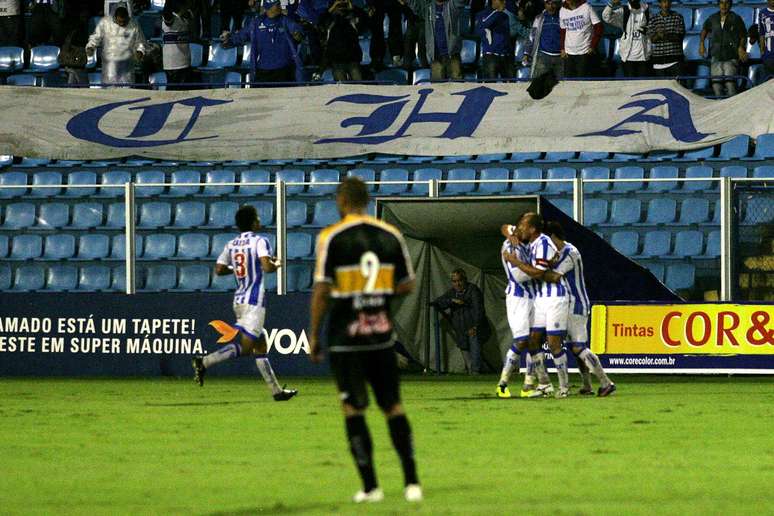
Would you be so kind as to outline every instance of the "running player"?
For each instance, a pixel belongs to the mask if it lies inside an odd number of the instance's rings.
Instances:
[[[581,254],[575,246],[565,240],[564,230],[558,222],[547,222],[546,230],[559,251],[558,258],[553,265],[554,271],[564,276],[569,292],[569,311],[566,342],[576,357],[584,384],[580,392],[582,394],[593,393],[588,372],[590,370],[601,383],[597,393],[601,397],[608,396],[616,391],[616,386],[608,377],[603,368],[599,359],[589,348],[588,331],[587,327],[590,305],[585,285],[584,268]]]
[[[234,296],[233,307],[237,321],[235,326],[240,336],[239,342],[233,342],[208,355],[195,357],[192,362],[194,370],[194,380],[202,387],[207,369],[219,363],[242,355],[247,356],[254,354],[257,367],[277,402],[288,400],[297,394],[297,390],[291,390],[280,387],[268,358],[266,342],[263,333],[266,305],[266,298],[264,290],[264,275],[276,271],[279,266],[277,259],[271,256],[271,247],[267,239],[257,234],[261,227],[257,211],[253,206],[246,205],[239,208],[234,219],[241,235],[227,243],[217,260],[214,270],[215,275],[234,275],[238,285]]]
[[[363,181],[357,178],[347,178],[338,186],[336,200],[342,220],[324,229],[319,235],[316,248],[315,284],[313,288],[310,323],[310,357],[314,363],[323,360],[319,342],[323,317],[330,312],[326,333],[331,366],[335,377],[343,410],[350,449],[363,483],[363,489],[354,495],[355,503],[381,501],[384,495],[378,485],[372,457],[373,446],[364,414],[368,404],[367,383],[371,385],[376,401],[386,417],[392,442],[400,458],[403,470],[406,500],[414,502],[422,499],[423,494],[417,477],[410,426],[401,403],[393,326],[389,305],[391,298],[411,293],[415,283],[414,273],[404,239],[397,228],[364,214],[368,203],[368,191]]]

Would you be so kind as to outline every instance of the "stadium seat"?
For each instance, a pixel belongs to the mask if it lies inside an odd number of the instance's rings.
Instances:
[[[22,172],[5,172],[0,175],[0,199],[6,199],[20,197],[24,196],[27,192],[27,188],[2,188],[2,186],[20,186],[27,185],[27,174]]]
[[[747,168],[743,166],[725,166],[720,169],[719,177],[742,178],[747,178],[748,176]]]
[[[557,208],[569,217],[573,218],[573,202],[568,199],[559,198],[551,199],[551,203]]]
[[[207,257],[209,253],[209,239],[208,235],[201,233],[186,233],[178,236],[177,241],[177,252],[174,259],[182,260],[203,259]]]
[[[12,203],[5,206],[5,217],[2,225],[2,229],[22,229],[30,227],[34,224],[36,219],[35,214],[35,205],[30,203]]]
[[[709,180],[705,181],[684,181],[683,184],[682,189],[677,191],[683,193],[694,193],[702,191],[708,191],[712,189],[714,182]],[[693,166],[688,168],[687,166],[684,178],[689,179],[712,178],[714,174],[712,168],[708,166]]]
[[[607,216],[608,204],[607,200],[601,199],[586,199],[584,202],[584,218],[583,225],[593,225],[602,224],[607,221]]]
[[[242,74],[238,71],[227,71],[224,78],[224,83],[226,88],[235,89],[239,89],[243,87],[243,79]]]
[[[755,152],[751,159],[758,160],[774,159],[774,133],[759,135],[756,140],[756,145]]]
[[[6,77],[6,84],[10,86],[36,86],[37,81],[35,76],[31,74],[16,74]]]
[[[380,181],[397,181],[397,184],[379,184],[379,195],[392,195],[405,193],[408,188],[408,172],[406,169],[398,168],[388,168],[382,170],[380,174]]]
[[[651,169],[649,178],[654,179],[675,179],[671,181],[649,181],[647,187],[647,191],[655,193],[668,192],[677,189],[677,182],[676,180],[679,176],[677,167],[671,166],[658,166]]]
[[[47,273],[46,290],[53,291],[68,291],[76,289],[78,282],[78,272],[77,267],[70,265],[53,265],[48,268]]]
[[[745,27],[749,27],[757,22],[758,19],[755,16],[755,11],[753,7],[749,6],[737,5],[733,5],[733,11],[742,18],[745,24]]]
[[[336,201],[330,200],[324,200],[315,202],[313,218],[311,225],[313,227],[325,227],[339,220],[339,215],[336,203]]]
[[[698,224],[706,222],[709,220],[709,201],[706,199],[693,197],[684,200],[681,204],[679,218],[677,224],[682,225]]]
[[[671,232],[659,230],[645,233],[641,255],[638,256],[645,257],[652,257],[652,258],[665,256],[669,254],[671,249]]]
[[[248,204],[254,207],[258,215],[261,226],[266,227],[274,225],[274,202],[270,201],[256,201],[248,203]]]
[[[555,182],[547,182],[543,193],[547,195],[556,195],[573,192],[573,184],[570,180],[576,178],[576,171],[574,168],[564,167],[555,167],[548,170],[546,175],[546,179],[551,180],[567,180],[569,181]]]
[[[125,260],[126,256],[125,235],[123,234],[113,235],[111,241],[111,253],[108,259],[111,260]],[[142,235],[135,235],[135,257],[138,258],[142,255],[144,239]]]
[[[177,197],[181,197],[189,195],[193,195],[199,193],[201,187],[197,185],[182,186],[187,183],[201,183],[200,171],[196,170],[185,169],[172,171],[170,184],[168,193],[164,196]]]
[[[271,186],[267,184],[250,186],[244,185],[244,183],[267,183],[271,182],[269,170],[259,169],[249,169],[241,172],[239,182],[241,183],[236,193],[232,195],[239,196],[247,196],[264,195],[269,193]]]
[[[64,203],[47,203],[40,206],[36,223],[31,229],[40,230],[48,230],[65,227],[69,220],[69,205]]]
[[[548,163],[556,163],[570,160],[576,157],[576,152],[546,152],[544,156],[535,162]]]
[[[605,152],[581,151],[577,157],[568,161],[573,162],[577,162],[584,163],[591,162],[604,161],[608,159],[610,153]]]
[[[30,197],[40,198],[58,195],[61,189],[58,187],[43,188],[44,185],[57,185],[62,184],[62,176],[60,172],[47,171],[42,172],[34,172],[32,179],[32,187],[30,190]]]
[[[747,156],[750,144],[750,137],[746,135],[738,135],[720,145],[720,149],[717,157],[710,157],[706,160],[713,161],[729,161],[743,158]]]
[[[703,26],[706,21],[710,16],[718,11],[717,6],[707,6],[694,9],[694,24],[690,27],[686,26],[687,31],[699,32],[702,30]]]
[[[106,171],[101,176],[102,180],[101,182],[102,186],[99,191],[98,196],[103,197],[122,197],[124,194],[124,184],[130,182],[131,182],[131,174],[125,171],[119,170]],[[112,186],[114,187],[107,188],[107,186]],[[119,188],[114,186],[121,186]]]
[[[189,45],[191,56],[191,61],[190,66],[194,68],[201,67],[203,60],[203,45],[196,43],[190,43]]]
[[[10,260],[25,260],[38,258],[41,256],[43,249],[43,238],[37,235],[17,235],[13,237],[11,247]]]
[[[644,265],[653,275],[657,280],[663,283],[664,279],[665,268],[663,264],[659,263],[648,263]]]
[[[301,201],[288,201],[286,204],[286,223],[287,227],[298,227],[306,224],[307,220],[307,204]]]
[[[102,80],[102,76],[101,72],[92,72],[88,74],[88,78],[89,84],[91,89],[100,89],[104,88]]]
[[[367,183],[375,181],[375,169],[367,168],[350,169],[347,174],[348,177],[358,177]],[[376,185],[372,183],[366,185],[369,192],[374,192],[376,189]]]
[[[9,236],[0,234],[0,259],[4,259],[8,255],[9,247]]]
[[[483,182],[479,183],[479,188],[473,193],[479,195],[492,195],[509,192],[511,183],[505,182]],[[511,172],[505,168],[493,167],[491,168],[485,168],[481,170],[480,177],[481,180],[489,181],[494,180],[508,180]]]
[[[420,68],[413,71],[412,82],[413,85],[423,84],[427,84],[431,82],[431,68]]]
[[[663,257],[666,258],[674,258],[678,259],[689,258],[702,255],[704,236],[702,232],[693,230],[687,230],[685,231],[678,231],[675,236],[675,241],[672,254]]]
[[[114,229],[123,228],[125,227],[125,202],[120,202],[118,203],[112,203],[108,205],[107,215],[105,225],[106,228]]]
[[[151,87],[151,89],[161,91],[166,91],[168,82],[167,74],[163,71],[159,71],[148,74],[148,81]]]
[[[176,243],[176,239],[173,234],[155,233],[145,236],[144,251],[141,258],[143,260],[151,260],[168,259],[173,257],[175,253]]]
[[[237,47],[224,48],[220,42],[214,41],[209,46],[208,58],[206,66],[200,67],[200,70],[205,71],[212,71],[227,68],[232,68],[236,66],[237,56]]]
[[[398,85],[406,85],[408,82],[408,72],[401,68],[386,68],[374,74],[375,76],[375,81],[391,83]]]
[[[359,43],[361,48],[362,54],[361,65],[371,65],[370,48],[371,41],[370,37],[364,37],[359,39]]]
[[[160,265],[152,265],[148,266],[145,272],[145,286],[140,290],[147,291],[162,291],[174,289],[177,285],[177,266],[169,264],[164,264]]]
[[[275,176],[276,180],[281,180],[287,183],[301,183],[305,182],[305,175],[303,170],[295,169],[284,169],[277,172]],[[297,184],[293,185],[286,185],[286,195],[294,195],[303,193],[305,188],[304,184]]]
[[[136,188],[135,189],[135,196],[139,198],[144,198],[156,196],[163,194],[165,187],[163,186],[140,186],[146,184],[155,184],[164,183],[166,179],[164,171],[159,170],[145,170],[137,173],[135,177]]]
[[[292,264],[288,266],[287,275],[287,292],[302,291],[308,290],[311,286],[312,269],[310,265]]]
[[[699,36],[695,34],[686,34],[683,39],[683,52],[687,61],[699,61],[703,60],[702,56],[699,53]]]
[[[126,289],[126,271],[124,267],[119,267],[113,268],[112,273],[111,283],[109,287],[111,291],[115,291],[124,292]]]
[[[210,291],[233,291],[237,286],[236,280],[233,274],[229,275],[218,276],[213,274],[210,286],[207,290]]]
[[[22,70],[24,67],[24,51],[22,48],[13,46],[0,47],[0,74],[7,74]]]
[[[714,147],[710,146],[699,149],[691,151],[687,151],[683,153],[682,157],[675,158],[673,161],[699,161],[708,159],[714,156]]]
[[[629,257],[637,255],[639,242],[639,236],[637,232],[631,231],[618,231],[611,234],[610,243],[617,251],[625,256]]]
[[[215,196],[230,195],[234,190],[234,186],[215,186],[210,183],[233,183],[236,181],[235,174],[232,170],[223,169],[221,170],[213,170],[206,173],[205,182],[208,184],[204,186],[201,196]]]
[[[513,173],[513,180],[535,180],[530,182],[520,182],[512,183],[511,189],[511,193],[520,195],[536,193],[542,189],[542,170],[535,167],[525,167],[521,168],[516,168]]]
[[[70,186],[85,185],[93,185],[97,184],[97,180],[96,173],[89,171],[75,171],[69,173],[67,177],[67,183]],[[96,192],[96,187],[84,187],[80,188],[66,188],[63,193],[64,196],[75,198],[93,196]]]
[[[586,167],[581,170],[581,176],[584,181],[589,180],[596,180],[603,179],[608,180],[610,177],[610,172],[608,168],[602,167]],[[583,189],[585,194],[591,193],[604,192],[608,190],[610,185],[609,182],[584,182]]]
[[[774,166],[768,165],[764,166],[759,166],[754,168],[752,177],[754,178],[765,179],[774,178]]]
[[[335,169],[316,169],[311,172],[310,179],[311,183],[306,193],[309,195],[319,196],[330,195],[335,195],[337,184],[322,185],[318,183],[329,182],[338,183],[340,180],[339,171]]]
[[[59,46],[45,45],[41,45],[32,48],[30,52],[30,71],[35,72],[45,72],[55,70],[59,68],[59,63],[58,59],[60,51]]]
[[[17,291],[34,291],[43,290],[45,283],[45,273],[43,267],[36,265],[26,265],[16,269],[14,279],[12,290]]]
[[[641,216],[641,202],[639,199],[625,198],[617,198],[612,201],[611,212],[609,222],[603,225],[622,226],[639,223]]]
[[[79,273],[77,290],[82,291],[102,291],[110,289],[110,268],[104,265],[86,265],[81,267]]]
[[[147,202],[139,205],[139,222],[137,227],[143,229],[153,229],[171,225],[171,205],[166,202]]]
[[[695,280],[695,268],[693,264],[687,263],[675,263],[669,264],[666,268],[665,277],[665,283],[667,287],[673,290],[683,290],[692,288]]]
[[[447,176],[447,180],[466,181],[461,183],[445,183],[443,191],[446,195],[462,195],[473,192],[476,187],[475,178],[476,180],[476,171],[471,168],[453,168],[448,171]]]
[[[53,234],[45,237],[44,252],[41,258],[44,260],[63,260],[71,258],[75,255],[75,236],[68,234]]]
[[[73,214],[72,221],[68,227],[74,229],[88,229],[97,227],[102,224],[103,212],[103,206],[99,203],[94,203],[87,202],[83,203],[78,203],[73,205]],[[122,227],[124,222],[122,219],[121,223]]]
[[[669,224],[675,221],[676,217],[676,201],[671,198],[660,197],[649,200],[647,207],[647,214],[643,225],[654,225]]]
[[[213,235],[211,243],[210,250],[209,258],[217,258],[223,251],[227,243],[236,237],[238,233],[221,233]]]
[[[179,281],[177,287],[173,290],[180,291],[198,291],[208,289],[210,284],[210,267],[200,264],[180,266],[179,273]]]
[[[504,160],[504,163],[522,163],[534,161],[541,157],[542,153],[538,152],[513,152],[508,160]]]
[[[640,167],[620,167],[615,170],[614,177],[616,179],[642,179],[644,176],[644,170]],[[643,182],[630,182],[614,182],[612,188],[613,191],[618,193],[639,191],[643,189]]]
[[[695,75],[699,77],[694,81],[693,86],[693,90],[696,92],[709,92],[710,88],[710,69],[709,65],[705,64],[699,64],[696,69]]]
[[[306,258],[312,253],[312,235],[308,233],[294,232],[289,232],[287,235],[287,255],[288,259]]]
[[[720,255],[721,247],[721,243],[720,230],[712,230],[708,235],[706,248],[703,257],[712,258],[718,258]]]
[[[82,234],[78,240],[78,248],[76,256],[72,259],[79,260],[96,260],[108,258],[109,250],[109,237],[104,234]]]
[[[478,55],[478,48],[477,41],[472,39],[462,38],[462,46],[461,50],[460,55],[461,62],[463,66],[468,65],[472,66],[476,63]]]
[[[411,187],[411,193],[414,195],[427,196],[429,193],[429,188],[426,182],[432,179],[441,180],[442,178],[442,171],[437,168],[419,168],[414,171],[413,176],[413,181],[422,181],[422,183],[413,183]]]
[[[9,265],[0,263],[0,292],[8,290],[11,288],[12,280],[12,271]]]
[[[203,226],[205,222],[205,204],[197,201],[187,201],[175,204],[174,223],[169,227],[173,229],[184,229]]]

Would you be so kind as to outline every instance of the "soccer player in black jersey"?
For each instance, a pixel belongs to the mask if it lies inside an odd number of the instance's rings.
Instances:
[[[312,361],[320,362],[323,357],[319,342],[323,318],[330,313],[326,334],[331,366],[342,403],[350,449],[363,482],[363,489],[355,494],[354,502],[377,502],[383,499],[383,492],[378,485],[372,459],[372,443],[364,412],[368,406],[367,382],[371,385],[376,401],[386,417],[392,441],[401,461],[405,483],[404,495],[407,500],[416,502],[422,500],[422,491],[417,477],[410,426],[401,403],[396,355],[393,348],[395,339],[389,305],[391,297],[409,294],[414,288],[414,273],[404,239],[395,227],[365,214],[369,202],[365,184],[359,178],[347,178],[337,188],[337,205],[342,219],[319,233],[316,249],[315,280],[311,305],[310,354]]]

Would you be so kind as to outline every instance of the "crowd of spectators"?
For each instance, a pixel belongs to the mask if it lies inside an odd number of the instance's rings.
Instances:
[[[557,78],[586,77],[612,75],[600,53],[602,35],[620,38],[615,47],[624,77],[684,76],[683,41],[692,22],[671,8],[671,0],[658,0],[657,8],[642,0],[612,0],[600,12],[584,0],[480,0],[168,0],[157,14],[161,39],[149,40],[137,21],[140,14],[151,6],[145,0],[0,0],[0,46],[32,47],[49,43],[65,48],[83,48],[90,57],[101,47],[102,76],[105,83],[135,83],[136,64],[142,63],[145,72],[164,70],[170,85],[198,81],[191,66],[190,42],[209,44],[220,42],[224,48],[249,45],[250,82],[289,82],[302,79],[302,69],[313,70],[313,79],[331,68],[334,80],[366,80],[386,67],[430,68],[432,80],[461,80],[465,75],[461,58],[463,39],[478,36],[481,59],[477,61],[479,79],[515,78],[519,65],[529,67],[532,78],[551,71]],[[736,80],[724,78],[738,75],[748,58],[746,42],[759,45],[765,75],[774,75],[774,0],[769,0],[750,28],[733,9],[732,0],[717,0],[718,12],[708,17],[701,28],[699,54],[709,60],[714,92],[717,96],[736,94]],[[86,82],[82,66],[66,66],[70,83]],[[370,66],[364,67],[361,37],[369,35]],[[516,61],[515,48],[519,42],[526,47],[520,64]],[[211,19],[217,11],[219,23]]]

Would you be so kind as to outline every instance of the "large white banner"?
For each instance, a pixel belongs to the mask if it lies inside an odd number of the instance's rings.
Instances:
[[[528,96],[525,84],[450,83],[414,86],[327,85],[310,87],[231,89],[172,92],[113,89],[104,90],[0,87],[0,154],[67,159],[102,159],[135,155],[174,160],[210,160],[306,158],[329,158],[375,153],[419,155],[483,154],[523,151],[600,151],[640,153],[659,150],[688,150],[723,142],[738,134],[758,135],[774,131],[774,80],[726,100],[705,100],[671,81],[579,82],[561,82],[547,98],[535,101]]]

